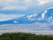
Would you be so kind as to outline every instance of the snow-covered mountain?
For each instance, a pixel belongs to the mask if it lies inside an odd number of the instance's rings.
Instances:
[[[27,32],[39,34],[49,34],[53,34],[53,12],[53,8],[49,8],[51,9],[46,9],[46,10],[41,12],[38,14],[36,13],[27,15],[22,17],[9,20],[5,21],[1,21],[0,24],[0,30],[3,30],[3,32],[6,32],[6,29],[8,33],[9,29],[11,33],[11,31],[15,32],[16,29],[16,32]],[[2,31],[1,32],[2,34]],[[52,32],[52,33],[51,33],[51,32]]]
[[[53,8],[48,8],[50,9],[46,9],[46,10],[39,13],[40,14],[35,13],[31,14],[18,18],[5,21],[0,22],[0,24],[31,24],[37,22],[45,23],[52,22],[53,22]]]

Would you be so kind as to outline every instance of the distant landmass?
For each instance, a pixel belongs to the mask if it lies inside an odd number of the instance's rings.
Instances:
[[[46,9],[46,10],[41,12],[37,14],[38,13],[33,13],[19,18],[9,20],[5,21],[1,21],[0,24],[0,25],[3,24],[31,24],[36,22],[47,23],[53,22],[53,8],[48,8],[50,9]]]
[[[40,30],[47,31],[45,30],[49,31],[52,31],[53,29],[53,8],[49,8],[45,10],[37,14],[37,13],[28,14],[28,15],[22,17],[9,20],[3,21],[0,22],[0,30],[18,30],[19,32],[19,29],[22,33],[22,31],[27,32],[33,32],[33,33],[38,30],[39,31]],[[42,33],[42,32],[41,31],[41,33]],[[44,32],[43,31],[43,33],[44,33]],[[52,32],[50,32],[50,33],[51,33]]]

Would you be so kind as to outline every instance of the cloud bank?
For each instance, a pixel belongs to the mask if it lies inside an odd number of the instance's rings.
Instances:
[[[3,10],[26,10],[33,6],[33,7],[38,6],[40,6],[50,2],[53,2],[53,0],[0,0],[0,9]]]
[[[25,15],[19,14],[0,14],[0,21],[4,21],[12,19],[17,18],[24,16]]]
[[[47,3],[53,2],[53,0],[38,0],[38,2],[42,5],[46,4]]]

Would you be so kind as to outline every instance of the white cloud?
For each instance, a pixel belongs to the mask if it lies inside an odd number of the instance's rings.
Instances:
[[[10,20],[11,19],[18,18],[22,16],[23,16],[25,15],[15,14],[0,14],[0,21]]]
[[[50,2],[53,2],[53,0],[39,0],[37,1],[41,4],[39,5],[43,5]]]
[[[0,0],[0,7],[3,7],[0,9],[5,10],[15,10],[13,9],[20,10],[26,10],[31,7],[34,6],[32,7],[36,6],[35,7],[39,5],[39,6],[42,5],[43,5],[49,2],[53,2],[53,0]]]
[[[32,0],[0,0],[0,6],[3,6],[3,9],[6,10],[14,10],[12,9],[24,10],[28,8],[32,2]]]
[[[43,0],[38,0],[38,1],[40,4],[41,5],[45,4],[47,2]]]

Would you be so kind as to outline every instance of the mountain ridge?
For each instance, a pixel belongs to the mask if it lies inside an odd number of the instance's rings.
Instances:
[[[37,22],[46,23],[53,22],[53,8],[50,8],[46,9],[46,10],[39,13],[38,14],[36,13],[31,14],[23,16],[23,17],[18,18],[5,21],[0,22],[0,24],[31,24]]]

